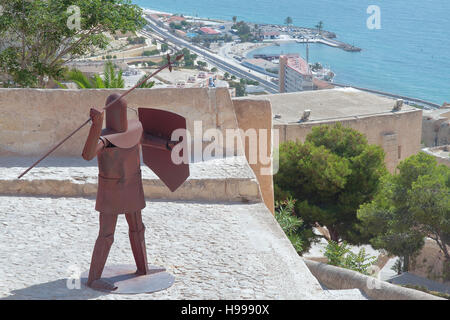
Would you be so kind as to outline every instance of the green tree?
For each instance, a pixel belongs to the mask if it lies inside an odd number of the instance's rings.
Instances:
[[[231,81],[229,81],[229,86],[236,89],[236,96],[239,97],[245,96],[247,95],[245,85],[239,82]]]
[[[198,57],[197,54],[195,54],[191,53],[189,49],[185,48],[184,48],[175,55],[184,54],[183,61],[183,65],[188,68],[192,68],[195,67],[195,61],[197,58]]]
[[[373,201],[362,206],[358,212],[358,217],[362,222],[363,231],[372,235],[371,243],[376,248],[382,248],[395,255],[402,257],[404,272],[409,269],[410,260],[423,246],[425,237],[429,237],[436,241],[444,254],[445,260],[444,264],[445,270],[444,276],[449,278],[450,258],[447,248],[450,244],[450,169],[444,165],[438,166],[434,157],[421,152],[418,154],[407,158],[398,165],[398,174],[384,178],[380,189]]]
[[[280,145],[279,154],[279,172],[274,176],[275,200],[281,200],[291,197],[297,200],[296,211],[308,226],[312,227],[317,224],[324,226],[328,229],[331,239],[337,242],[344,240],[354,244],[366,243],[369,239],[358,227],[357,210],[361,204],[371,201],[378,188],[381,177],[387,173],[384,162],[384,151],[378,146],[368,144],[365,136],[353,129],[344,127],[339,123],[334,126],[325,125],[313,128],[311,133],[306,138],[305,143],[289,141]]]
[[[207,66],[207,63],[202,61],[197,61],[197,65],[200,70],[205,70]]]
[[[103,33],[108,32],[113,34],[117,31],[125,32],[138,30],[144,26],[145,21],[142,17],[142,10],[128,0],[76,0],[72,1],[62,0],[35,0],[31,1],[15,0],[1,0],[0,4],[3,8],[3,13],[0,17],[0,48],[6,48],[0,52],[0,73],[20,87],[40,87],[45,86],[47,78],[60,79],[63,75],[65,62],[88,53],[94,47],[105,49],[110,41]],[[75,12],[67,9],[73,5],[77,6],[80,10],[80,28],[69,23],[73,21]]]
[[[233,16],[232,19],[233,23],[235,24],[237,20],[237,16]]]
[[[169,25],[170,28],[174,30],[178,30],[182,29],[182,26],[181,25],[174,22],[171,22]]]
[[[288,26],[292,25],[293,21],[292,17],[289,16],[285,18],[284,23]]]
[[[168,44],[164,43],[162,43],[161,46],[161,52],[165,52],[169,49]]]
[[[246,42],[246,41],[250,40],[251,36],[251,30],[250,26],[243,21],[241,21],[233,25],[233,29],[235,29],[242,42]]]

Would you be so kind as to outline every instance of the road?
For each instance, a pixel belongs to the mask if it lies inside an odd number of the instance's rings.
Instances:
[[[207,60],[207,61],[216,66],[224,71],[236,76],[236,77],[241,78],[250,79],[259,82],[260,86],[264,88],[267,92],[272,93],[278,93],[279,91],[277,85],[266,80],[266,76],[264,75],[261,76],[255,75],[255,72],[252,73],[247,71],[248,69],[231,63],[226,61],[221,57],[215,55],[188,42],[174,36],[167,31],[157,26],[153,21],[146,17],[144,18],[149,22],[147,26],[153,30],[156,33],[174,44],[179,47],[186,48]],[[144,30],[142,33],[146,33]]]

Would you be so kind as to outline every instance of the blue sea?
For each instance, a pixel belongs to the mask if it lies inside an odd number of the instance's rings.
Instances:
[[[320,62],[329,67],[336,73],[335,82],[342,83],[414,97],[441,104],[445,101],[450,102],[450,0],[280,0],[274,1],[260,0],[133,0],[133,2],[145,8],[194,16],[230,20],[235,16],[240,20],[258,23],[282,24],[287,16],[292,17],[294,26],[314,27],[319,21],[323,21],[325,30],[337,33],[337,39],[362,48],[361,52],[349,52],[319,44],[310,45],[310,62]],[[301,44],[287,44],[277,47],[270,47],[259,49],[259,53],[298,53],[305,57],[305,46]],[[367,27],[366,20],[372,15],[366,12],[370,5],[377,5],[380,9],[381,28],[372,30]]]

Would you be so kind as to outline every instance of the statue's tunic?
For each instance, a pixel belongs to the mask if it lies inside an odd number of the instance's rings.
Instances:
[[[108,147],[104,149],[97,155],[99,172],[98,181],[98,188],[95,209],[101,213],[112,214],[119,214],[135,212],[145,208],[145,201],[142,183],[140,165],[140,143],[130,148]]]

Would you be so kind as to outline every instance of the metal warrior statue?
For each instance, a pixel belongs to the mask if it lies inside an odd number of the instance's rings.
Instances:
[[[189,161],[187,153],[186,119],[176,114],[162,110],[139,108],[139,119],[127,120],[127,103],[123,98],[165,68],[172,70],[171,56],[167,55],[167,64],[146,77],[133,87],[120,95],[114,94],[108,97],[104,108],[100,110],[94,108],[90,109],[90,117],[21,174],[18,179],[22,177],[91,121],[92,125],[82,153],[83,159],[90,160],[97,156],[99,169],[98,190],[95,209],[100,212],[100,230],[93,252],[86,285],[96,289],[111,291],[118,289],[116,284],[120,283],[117,293],[153,292],[169,287],[173,282],[173,277],[166,273],[162,274],[165,269],[148,265],[145,242],[145,227],[142,221],[141,210],[146,206],[144,196],[140,166],[140,146],[142,146],[142,155],[144,162],[164,183],[173,193],[189,176]],[[106,271],[105,264],[113,241],[118,214],[125,214],[129,227],[129,235],[132,251],[137,269],[134,275],[143,281],[127,281],[133,272],[122,266],[115,266]],[[178,159],[175,164],[172,157],[178,144]],[[104,270],[110,276],[108,281],[101,279]],[[106,113],[106,128],[102,129],[104,113]],[[176,61],[182,60],[183,55],[177,55]],[[112,283],[111,279],[123,279]],[[172,135],[179,140],[172,141]],[[147,277],[150,273],[154,277]],[[176,133],[179,128],[181,132]]]
[[[93,288],[103,290],[116,290],[114,284],[100,279],[113,241],[118,215],[124,213],[129,227],[129,238],[133,255],[137,268],[136,275],[145,275],[149,274],[145,241],[145,227],[142,221],[141,210],[146,206],[141,176],[140,161],[140,147],[141,143],[144,150],[144,162],[148,163],[173,192],[189,176],[189,168],[187,162],[177,166],[170,161],[171,150],[180,141],[172,141],[170,135],[173,125],[172,120],[181,122],[177,129],[185,127],[185,119],[175,114],[160,110],[139,108],[139,114],[144,124],[152,126],[144,132],[142,123],[137,119],[127,120],[127,102],[123,99],[118,99],[119,95],[113,94],[107,98],[106,105],[112,104],[104,111],[100,111],[93,108],[89,111],[92,122],[89,134],[84,147],[82,155],[85,160],[90,160],[97,156],[99,172],[98,179],[98,188],[95,209],[100,212],[99,217],[100,228],[92,256],[87,285]],[[102,129],[104,112],[106,115],[106,128]],[[156,120],[160,123],[160,128],[153,124]],[[161,115],[165,116],[165,121],[158,119]],[[165,133],[161,132],[164,127]]]

